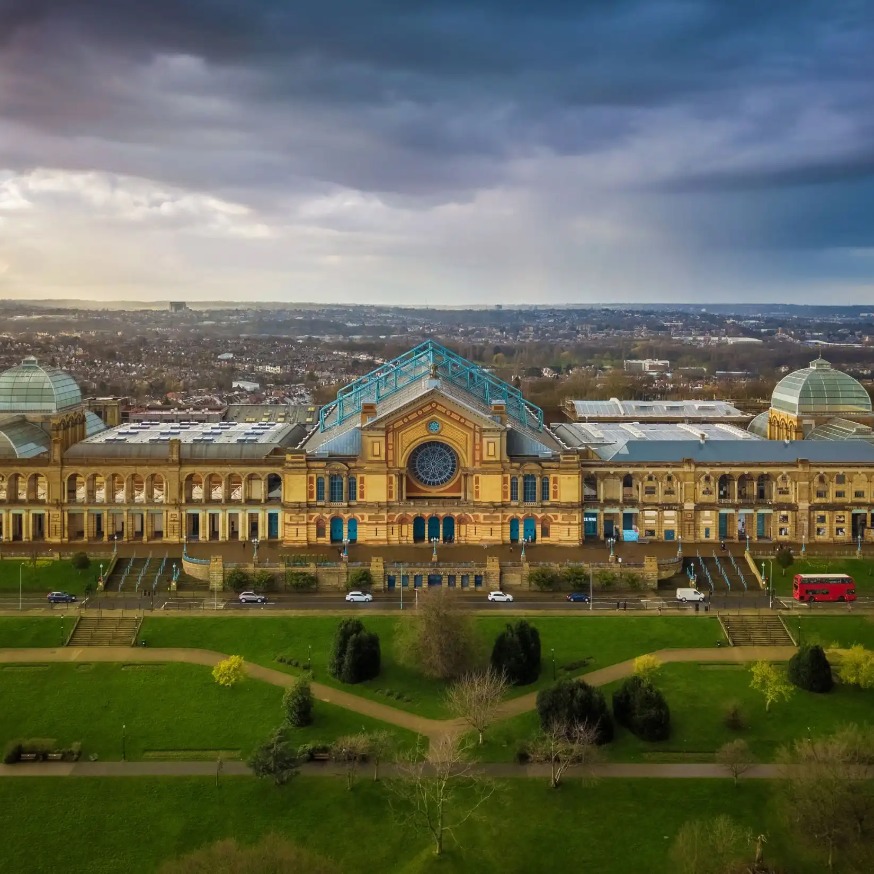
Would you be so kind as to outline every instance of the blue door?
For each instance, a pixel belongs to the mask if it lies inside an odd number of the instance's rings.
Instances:
[[[419,543],[425,541],[425,519],[421,516],[416,516],[413,521],[413,543]]]
[[[277,539],[279,536],[279,514],[272,512],[268,514],[268,539]]]
[[[454,517],[448,516],[443,519],[442,527],[443,535],[442,539],[444,543],[450,543],[454,541],[455,531],[455,522]]]
[[[633,531],[635,524],[635,514],[625,512],[622,516],[622,527],[623,531]]]
[[[414,577],[414,588],[421,588],[423,581],[423,576],[420,574],[416,574]]]
[[[664,532],[664,537],[665,541],[675,541],[675,530],[671,529],[666,529]]]
[[[515,518],[510,520],[510,543],[519,543],[519,520]]]
[[[604,520],[604,538],[607,539],[614,537],[614,520]]]
[[[598,518],[597,514],[589,513],[584,513],[584,537],[597,537],[598,529]]]
[[[765,535],[765,513],[757,513],[757,538],[763,538]]]
[[[436,516],[431,516],[428,520],[428,538],[429,542],[435,539],[440,539],[440,519]]]
[[[536,541],[536,520],[532,517],[528,517],[524,519],[523,526],[523,535],[525,542],[532,543]]]
[[[338,543],[343,541],[343,521],[341,517],[332,517],[330,523],[330,541],[333,543]]]
[[[442,575],[438,574],[429,574],[427,578],[427,584],[429,588],[442,585]]]
[[[728,528],[728,514],[724,513],[719,513],[719,536],[720,540],[724,540],[727,536]]]
[[[387,575],[387,589],[391,590],[395,589],[396,585],[396,575]]]
[[[357,542],[357,532],[358,522],[356,518],[351,518],[347,524],[347,539],[351,542]]]

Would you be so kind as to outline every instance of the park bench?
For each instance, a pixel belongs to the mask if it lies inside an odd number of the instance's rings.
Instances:
[[[38,754],[34,753],[21,753],[19,757],[19,761],[34,761],[38,760]]]
[[[322,752],[313,752],[311,760],[315,762],[328,762],[331,758],[329,752],[324,751]]]
[[[46,757],[48,761],[62,761],[64,758],[64,754],[61,752],[51,752],[53,753],[48,753]]]

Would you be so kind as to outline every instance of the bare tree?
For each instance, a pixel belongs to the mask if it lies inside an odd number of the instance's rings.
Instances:
[[[550,788],[558,788],[565,773],[571,766],[585,766],[597,763],[602,757],[601,751],[597,744],[598,733],[596,728],[585,723],[569,726],[561,721],[555,721],[530,744],[529,751],[532,761],[550,764]]]
[[[729,871],[750,870],[747,868],[739,869],[740,864],[752,839],[751,835],[725,814],[712,819],[686,821],[681,827],[671,849],[671,858],[679,874],[724,874]]]
[[[448,689],[446,699],[449,710],[455,715],[464,719],[478,734],[478,742],[482,745],[484,731],[491,725],[508,688],[508,683],[504,672],[499,673],[489,666],[485,671],[466,673]]]
[[[421,758],[421,750],[417,750],[398,763],[397,776],[386,783],[391,793],[390,803],[398,819],[411,827],[428,835],[433,842],[435,854],[442,855],[445,838],[470,818],[493,793],[494,785],[475,772],[474,766],[467,757],[470,745],[451,735],[442,735],[432,741],[426,755]]]
[[[785,765],[782,785],[791,819],[800,825],[799,834],[825,849],[828,870],[834,870],[835,855],[842,849],[850,855],[866,853],[871,847],[874,812],[874,727],[850,725],[822,739],[803,739],[796,741],[790,749],[781,751],[780,760]]]
[[[742,739],[736,739],[721,746],[716,753],[716,762],[726,768],[733,777],[734,785],[737,786],[740,777],[751,768],[754,762],[750,749],[746,741]]]
[[[373,766],[373,781],[379,780],[379,769],[380,765],[391,753],[395,745],[395,738],[391,733],[383,729],[367,733],[367,752]]]
[[[331,746],[329,753],[332,760],[342,766],[346,777],[347,789],[352,790],[361,763],[367,759],[370,749],[370,741],[366,732],[338,737]]]

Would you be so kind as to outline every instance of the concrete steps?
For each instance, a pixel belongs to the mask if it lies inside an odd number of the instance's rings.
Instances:
[[[111,616],[105,617],[96,617],[82,616],[78,621],[67,646],[132,646],[139,630],[140,618],[123,618]]]
[[[735,646],[793,646],[795,643],[789,634],[780,616],[775,614],[755,615],[724,615],[720,617],[730,643]]]

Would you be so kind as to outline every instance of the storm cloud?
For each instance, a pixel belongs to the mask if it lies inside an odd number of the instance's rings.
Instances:
[[[870,2],[510,2],[359,0],[289,3],[284,0],[0,0],[0,294],[7,296],[130,298],[186,295],[190,298],[466,303],[626,300],[821,300],[824,290],[845,302],[869,300],[874,289],[874,8]]]

